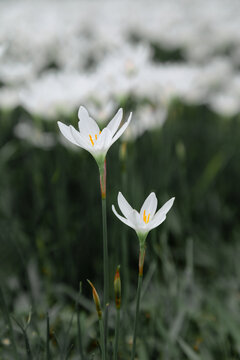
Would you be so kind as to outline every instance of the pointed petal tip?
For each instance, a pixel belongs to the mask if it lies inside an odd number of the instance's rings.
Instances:
[[[125,199],[122,193],[119,191],[117,198],[119,208],[120,208],[121,211],[121,209],[120,207],[119,204],[120,203],[125,200]]]
[[[119,190],[118,194],[118,198],[121,197],[123,197],[123,195]]]
[[[87,109],[83,106],[81,105],[79,108],[78,113],[78,117],[80,121],[81,119],[79,118],[85,114],[86,115],[88,115],[88,113]]]
[[[62,135],[69,141],[78,146],[79,146],[78,142],[75,139],[73,135],[73,132],[71,128],[71,125],[67,125],[59,121],[57,123],[59,127],[59,129]],[[72,128],[74,129],[73,126]]]
[[[63,122],[57,121],[57,124],[60,130],[61,130],[61,126],[65,124],[61,123]]]
[[[128,126],[131,120],[132,114],[131,112],[130,114],[127,121],[125,122],[115,134],[112,139],[111,145],[121,136]]]
[[[150,194],[151,196],[155,196],[156,197],[155,191],[154,193],[153,190]]]
[[[79,110],[79,111],[86,110],[86,108],[82,105],[80,105]]]
[[[147,200],[149,198],[150,199],[154,198],[156,201],[157,199],[155,192],[152,192],[148,195]]]
[[[121,217],[116,210],[115,206],[113,204],[112,206],[112,210],[115,215],[119,218],[119,215]]]
[[[155,201],[158,202],[157,196],[156,196],[155,192],[153,192],[151,193],[154,198]]]
[[[59,128],[63,127],[64,126],[68,126],[60,121],[57,121],[57,124]]]
[[[163,208],[165,213],[167,214],[172,207],[175,199],[175,197],[173,197],[167,201],[163,206],[162,208]]]

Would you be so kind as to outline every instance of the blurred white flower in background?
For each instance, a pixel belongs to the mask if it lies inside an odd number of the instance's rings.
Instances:
[[[28,81],[30,81],[33,76],[33,67],[31,63],[9,62],[8,63],[2,64],[0,68],[0,78],[3,83],[15,85]]]
[[[68,115],[77,110],[79,103],[87,104],[103,124],[114,112],[124,99],[133,99],[142,110],[142,101],[147,99],[154,107],[146,107],[149,121],[139,113],[139,135],[149,128],[160,126],[167,114],[167,107],[175,96],[192,104],[206,104],[219,114],[238,114],[239,85],[233,81],[240,76],[240,36],[240,3],[233,0],[211,0],[199,0],[192,2],[188,0],[151,2],[151,7],[141,0],[137,3],[133,1],[111,2],[104,0],[100,2],[76,2],[71,0],[58,2],[0,2],[1,31],[0,36],[0,108],[11,108],[21,105],[31,114],[40,116],[44,119],[57,119],[61,114]],[[152,112],[154,119],[149,119]]]
[[[216,112],[220,115],[227,116],[231,116],[229,117],[236,115],[240,110],[240,100],[239,102],[240,97],[235,95],[233,91],[228,91],[227,89],[225,90],[213,95],[209,100],[210,107]]]
[[[86,97],[92,89],[93,84],[90,77],[71,72],[64,72],[60,73],[55,71],[49,71],[31,83],[20,93],[21,103],[29,112],[38,115],[51,119],[56,117],[62,114],[67,115],[72,113],[74,109],[78,107],[79,101],[86,101]]]
[[[18,87],[0,87],[0,108],[6,109],[10,110],[13,109],[19,105],[19,91],[20,91]]]
[[[6,49],[6,47],[2,44],[0,44],[0,60],[3,55]]]
[[[47,150],[53,147],[56,143],[56,141],[54,135],[50,133],[41,131],[41,130],[37,128],[34,124],[29,122],[30,121],[23,120],[23,121],[17,124],[14,129],[14,133],[17,138],[27,141],[33,145],[37,147],[42,149]]]
[[[147,105],[142,105],[138,107],[136,111],[134,112],[134,116],[135,120],[130,123],[130,124],[124,133],[122,139],[129,142],[134,141],[138,137],[142,135],[145,131],[155,129],[162,125],[165,120],[167,116],[167,109],[164,105],[157,107],[152,106],[154,105],[146,104]]]

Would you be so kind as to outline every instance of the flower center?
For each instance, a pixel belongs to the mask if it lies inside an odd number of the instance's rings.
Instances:
[[[149,216],[146,216],[146,212],[144,209],[143,217],[143,221],[147,224],[148,224],[150,216],[150,212],[148,215]]]
[[[93,147],[94,145],[94,143],[93,138],[89,133],[89,138],[92,145]],[[95,138],[95,142],[97,139],[98,135],[96,134],[94,136]],[[100,130],[99,134],[100,136],[101,132]]]

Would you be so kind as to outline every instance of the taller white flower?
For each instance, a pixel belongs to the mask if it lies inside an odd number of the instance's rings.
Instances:
[[[132,114],[131,112],[127,121],[119,128],[123,115],[122,109],[119,109],[117,113],[105,128],[101,131],[98,125],[94,119],[90,117],[88,112],[82,105],[79,109],[78,114],[79,120],[78,125],[79,131],[76,130],[72,125],[68,126],[59,121],[58,120],[58,125],[61,132],[69,141],[78,146],[90,152],[96,160],[98,164],[104,161],[106,156],[107,152],[113,143],[121,136],[128,126],[131,120]]]
[[[58,125],[61,132],[70,142],[90,152],[95,159],[99,168],[102,205],[103,231],[103,247],[104,269],[104,307],[109,301],[109,277],[108,254],[107,229],[106,204],[106,156],[107,152],[111,146],[123,133],[131,121],[132,112],[125,123],[120,127],[123,115],[122,109],[120,109],[106,127],[101,131],[98,125],[94,119],[90,117],[88,111],[81,105],[78,112],[79,121],[78,124],[79,131],[72,126],[68,126],[58,121]],[[107,319],[105,324],[107,327]]]

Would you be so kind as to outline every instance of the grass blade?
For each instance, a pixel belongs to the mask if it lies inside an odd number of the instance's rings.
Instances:
[[[77,298],[76,305],[77,316],[77,320],[78,338],[78,344],[80,359],[84,360],[85,359],[84,356],[82,340],[82,332],[80,320],[80,313],[78,301],[79,300],[79,296],[82,292],[82,282],[80,282],[79,291]]]
[[[15,341],[12,324],[11,321],[9,314],[8,309],[4,296],[1,286],[0,289],[0,307],[2,308],[2,312],[9,329],[10,337],[12,345],[14,356],[14,357],[16,360],[20,360]]]
[[[50,328],[49,319],[49,315],[47,312],[47,316],[46,320],[47,318],[46,331],[46,360],[50,360]]]

